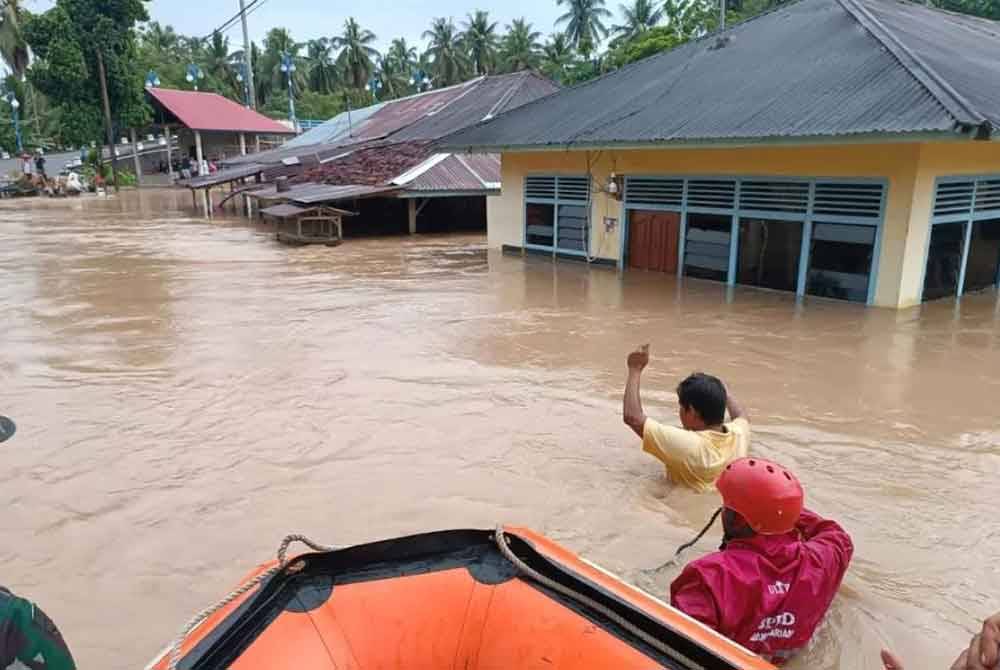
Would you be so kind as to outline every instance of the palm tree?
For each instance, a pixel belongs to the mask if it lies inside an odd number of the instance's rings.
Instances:
[[[163,62],[179,58],[182,44],[181,36],[177,34],[172,26],[162,26],[159,22],[153,21],[148,24],[142,34],[142,39],[161,60]]]
[[[478,75],[486,74],[495,67],[497,52],[498,39],[496,32],[497,22],[490,22],[488,11],[476,10],[475,14],[469,14],[468,19],[464,24],[464,31],[462,37],[474,69],[474,73]]]
[[[633,0],[631,5],[621,4],[619,8],[624,20],[624,24],[612,26],[612,31],[621,40],[631,39],[643,33],[647,30],[657,25],[663,17],[664,11],[662,7],[654,6],[650,0]]]
[[[381,99],[386,100],[400,97],[406,93],[408,85],[410,70],[393,58],[386,56],[379,61],[379,76],[383,86],[382,90]]]
[[[532,25],[523,18],[515,19],[507,27],[507,32],[503,38],[501,52],[504,64],[507,70],[513,72],[535,67],[538,62],[538,53],[541,46],[538,41],[541,34],[532,30]]]
[[[452,19],[436,18],[432,22],[431,29],[424,32],[423,37],[429,41],[427,52],[431,65],[431,69],[438,83],[445,86],[455,84],[461,81],[467,69],[468,62],[463,50],[459,34]]]
[[[206,75],[216,88],[221,89],[217,91],[231,97],[240,98],[240,86],[236,79],[236,72],[232,67],[228,44],[228,39],[215,30],[211,37],[204,54],[204,70]]]
[[[271,28],[264,39],[264,50],[262,67],[263,73],[272,84],[268,92],[285,90],[287,83],[287,77],[291,74],[293,90],[302,90],[305,80],[304,63],[298,52],[302,48],[302,43],[296,43],[292,38],[288,30],[284,28]],[[282,72],[283,55],[287,53],[296,69],[293,73]]]
[[[385,56],[385,60],[392,61],[399,70],[407,74],[412,71],[416,64],[418,59],[417,51],[415,47],[407,45],[405,38],[396,38],[392,42]]]
[[[320,38],[307,42],[307,54],[305,59],[307,64],[307,78],[310,89],[323,94],[329,94],[334,91],[337,81],[337,74],[336,67],[333,61],[333,46],[328,38]]]
[[[548,77],[560,83],[564,80],[568,70],[572,67],[575,57],[572,46],[564,33],[553,33],[543,47],[540,62],[541,71]]]
[[[370,44],[376,40],[376,36],[370,31],[362,28],[352,16],[345,21],[343,35],[333,38],[332,43],[333,47],[341,50],[338,59],[338,64],[354,87],[358,89],[362,89],[375,68],[374,59],[378,57],[378,53]]]
[[[557,19],[556,24],[566,23],[565,32],[571,43],[585,58],[589,59],[590,55],[597,47],[608,31],[602,20],[612,15],[605,7],[605,0],[557,0],[558,5],[568,4],[568,11]]]
[[[22,11],[19,5],[19,0],[6,0],[0,7],[0,56],[17,79],[22,80],[29,63],[29,57],[28,46],[23,36],[20,23]]]

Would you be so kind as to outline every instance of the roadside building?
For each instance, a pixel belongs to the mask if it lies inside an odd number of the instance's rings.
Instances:
[[[351,209],[359,215],[343,220],[344,235],[486,230],[486,198],[500,193],[499,155],[466,155],[437,149],[434,144],[444,136],[516,108],[558,90],[557,84],[534,73],[526,71],[512,74],[479,77],[458,85],[434,90],[346,112],[271,151],[225,161],[223,171],[209,178],[212,185],[245,179],[251,170],[266,183],[287,176],[289,189],[279,191],[275,183],[239,191],[261,201],[264,207],[281,202],[300,206],[323,204]],[[196,180],[190,186],[200,188],[204,182]]]
[[[776,10],[514,110],[444,139],[444,151],[502,153],[502,195],[488,201],[489,246],[613,264],[624,270],[641,269],[897,308],[996,286],[1000,273],[1000,24],[898,0],[801,0]]]

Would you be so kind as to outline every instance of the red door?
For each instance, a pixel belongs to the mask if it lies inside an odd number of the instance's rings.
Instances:
[[[631,210],[629,214],[629,263],[629,267],[667,273],[676,273],[678,268],[678,256],[680,217],[679,213],[642,210]]]

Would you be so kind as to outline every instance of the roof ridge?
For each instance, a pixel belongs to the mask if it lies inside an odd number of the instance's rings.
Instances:
[[[899,64],[960,124],[970,124],[978,126],[989,125],[988,118],[953,88],[941,75],[918,56],[908,47],[866,7],[858,0],[837,0],[844,10],[892,54]]]

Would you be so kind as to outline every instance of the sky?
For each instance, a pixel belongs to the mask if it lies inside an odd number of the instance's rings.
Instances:
[[[477,9],[487,9],[501,32],[512,19],[524,17],[545,37],[555,30],[554,22],[565,10],[553,0],[371,0],[358,3],[338,0],[262,0],[261,5],[247,17],[251,39],[259,43],[270,27],[284,27],[289,29],[294,40],[301,41],[340,34],[346,17],[352,16],[364,27],[374,32],[377,38],[376,48],[383,52],[394,37],[405,37],[410,44],[423,46],[422,34],[434,17],[453,17],[459,29],[467,14]],[[173,26],[179,33],[207,35],[239,11],[239,0],[151,0],[148,5],[151,19]],[[241,27],[238,21],[227,33],[232,48],[240,48],[242,39]],[[23,5],[31,11],[41,11],[52,6],[52,0],[27,0]],[[615,0],[608,0],[607,7],[617,14],[619,3]]]

